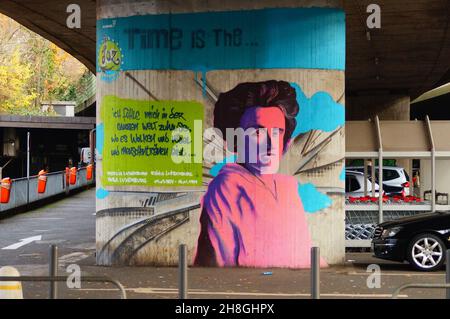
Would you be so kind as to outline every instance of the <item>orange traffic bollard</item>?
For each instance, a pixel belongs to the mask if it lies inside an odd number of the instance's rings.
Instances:
[[[65,171],[66,183],[66,188],[69,184],[69,181],[70,171],[69,167],[66,167]]]
[[[87,164],[86,170],[86,174],[87,180],[91,180],[93,176],[93,164],[89,164],[88,166]]]
[[[45,170],[41,170],[38,174],[38,193],[45,193],[47,180],[46,172]]]
[[[70,167],[70,174],[69,181],[71,185],[75,185],[76,183],[77,172],[77,168],[76,167],[72,167],[71,169]]]
[[[1,181],[1,187],[0,193],[1,193],[0,197],[1,203],[8,203],[10,198],[11,182],[11,178],[3,178]]]

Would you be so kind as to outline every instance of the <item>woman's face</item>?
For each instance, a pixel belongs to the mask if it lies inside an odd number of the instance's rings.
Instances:
[[[244,134],[244,143],[238,143],[244,146],[238,147],[238,160],[243,158],[245,154],[245,163],[247,167],[261,174],[273,174],[277,172],[279,167],[279,163],[284,150],[285,118],[283,111],[278,106],[272,107],[255,107],[247,109],[240,120],[240,126],[249,134]]]

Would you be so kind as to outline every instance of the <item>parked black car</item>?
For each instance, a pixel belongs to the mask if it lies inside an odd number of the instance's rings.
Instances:
[[[385,259],[402,262],[406,260],[415,268],[422,271],[432,271],[440,269],[445,262],[446,250],[450,248],[450,212],[441,212],[437,213],[425,213],[416,215],[412,217],[403,218],[392,221],[382,223],[376,228],[372,242],[372,247],[375,257]]]

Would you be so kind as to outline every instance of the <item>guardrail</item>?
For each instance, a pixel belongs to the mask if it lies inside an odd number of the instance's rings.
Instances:
[[[51,299],[58,299],[57,289],[56,282],[67,282],[70,277],[68,276],[57,276],[59,262],[57,253],[58,249],[56,245],[50,245],[49,254],[49,276],[0,276],[0,282],[50,282],[49,297]],[[127,299],[126,291],[123,285],[119,281],[106,276],[80,276],[79,279],[82,282],[95,282],[112,283],[117,287],[121,294],[121,299]]]
[[[27,189],[28,179],[25,177],[12,180],[9,203],[0,203],[0,213],[4,211],[20,207],[34,202],[60,194],[92,184],[95,182],[95,177],[88,181],[85,167],[84,167],[77,170],[76,184],[72,185],[66,185],[66,172],[64,171],[54,172],[46,174],[47,180],[46,189],[44,193],[38,193],[38,176],[30,176],[29,183],[29,193],[27,196]]]
[[[0,281],[7,282],[52,282],[50,283],[59,282],[67,282],[69,276],[11,276],[9,277],[0,277]],[[81,282],[101,282],[105,283],[106,282],[114,284],[118,289],[121,293],[121,299],[127,299],[126,291],[122,284],[116,280],[105,276],[81,276],[80,279]],[[58,299],[52,297],[49,299]]]
[[[447,250],[446,251],[446,279],[445,277],[446,283],[444,284],[435,284],[417,283],[413,283],[405,284],[397,288],[394,292],[392,296],[393,299],[397,299],[400,292],[406,289],[415,288],[419,288],[432,289],[441,288],[446,289],[446,299],[450,300],[450,249],[449,249]]]
[[[450,284],[419,284],[412,283],[410,284],[406,284],[401,286],[395,290],[392,296],[393,299],[398,299],[398,294],[399,296],[400,292],[406,289],[413,288],[421,288],[430,289],[441,288],[450,289]]]

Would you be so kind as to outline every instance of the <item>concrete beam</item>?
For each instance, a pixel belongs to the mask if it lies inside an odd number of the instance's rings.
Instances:
[[[95,117],[57,117],[35,116],[27,116],[5,115],[0,115],[0,127],[28,128],[67,129],[89,130],[95,128]]]

